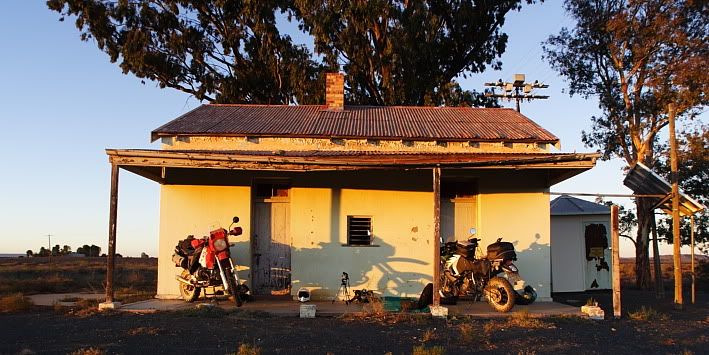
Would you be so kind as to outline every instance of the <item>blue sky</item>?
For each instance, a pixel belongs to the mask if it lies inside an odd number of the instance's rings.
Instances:
[[[149,131],[200,104],[197,100],[175,90],[159,88],[149,81],[144,86],[135,76],[123,74],[92,42],[82,42],[71,18],[59,23],[57,13],[49,11],[43,1],[10,0],[0,14],[0,71],[5,84],[0,87],[0,122],[2,129],[0,152],[2,171],[0,175],[0,253],[22,253],[28,249],[36,250],[47,244],[47,234],[52,234],[52,244],[69,245],[74,249],[83,244],[96,244],[106,250],[110,167],[104,148],[158,148],[158,143],[149,143]],[[580,131],[590,127],[589,118],[598,111],[596,102],[563,94],[564,83],[541,58],[542,51],[539,43],[562,27],[574,25],[563,13],[560,0],[547,0],[542,5],[526,6],[521,13],[510,13],[504,28],[510,37],[502,71],[477,74],[461,80],[463,88],[481,90],[485,81],[509,80],[514,73],[526,73],[528,81],[539,80],[551,85],[544,93],[551,99],[522,104],[522,112],[559,137],[564,151],[589,152],[580,141]],[[159,185],[122,170],[120,181],[117,250],[124,255],[157,254],[158,231]],[[598,162],[595,169],[553,187],[553,191],[576,192],[630,193],[622,184],[622,161]],[[622,255],[633,255],[631,245],[622,245]],[[294,32],[294,38],[307,43],[307,37]]]

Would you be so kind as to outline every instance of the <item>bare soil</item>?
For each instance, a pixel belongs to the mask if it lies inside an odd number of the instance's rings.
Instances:
[[[706,294],[700,294],[699,302],[680,311],[673,310],[671,300],[662,300],[658,305],[653,295],[628,289],[624,294],[624,317],[619,320],[594,321],[577,317],[561,317],[533,318],[523,314],[511,314],[510,318],[493,320],[452,317],[446,320],[419,314],[389,313],[307,319],[276,317],[260,312],[211,310],[205,311],[195,310],[141,315],[126,313],[99,313],[91,310],[75,311],[36,307],[28,312],[0,315],[0,354],[31,353],[65,354],[82,349],[95,348],[110,354],[168,354],[191,353],[219,354],[234,353],[241,344],[253,345],[266,354],[386,354],[411,354],[415,346],[442,346],[447,354],[472,353],[526,354],[559,353],[598,354],[612,352],[616,354],[657,353],[705,353],[709,347],[709,307]],[[648,305],[659,311],[664,320],[631,320],[626,313],[638,309],[643,305]],[[594,293],[605,309],[610,293]],[[572,303],[587,296],[583,294],[571,295],[565,300]]]

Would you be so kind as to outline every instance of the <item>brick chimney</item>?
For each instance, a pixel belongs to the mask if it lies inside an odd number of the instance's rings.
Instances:
[[[326,73],[326,108],[329,110],[342,111],[344,108],[344,73]]]

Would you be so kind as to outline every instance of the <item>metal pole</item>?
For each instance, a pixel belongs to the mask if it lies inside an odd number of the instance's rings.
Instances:
[[[111,173],[110,205],[109,218],[109,231],[108,252],[107,263],[106,286],[106,303],[113,303],[114,296],[113,281],[115,262],[116,225],[117,219],[118,189],[119,168],[117,164],[112,164]]]
[[[682,284],[681,254],[680,225],[678,177],[678,169],[677,148],[675,128],[675,107],[671,102],[668,106],[668,110],[670,142],[671,177],[672,199],[672,220],[673,242],[674,278],[675,287],[674,304],[676,309],[682,309],[683,305]]]
[[[695,297],[696,293],[695,288],[695,251],[694,253],[695,242],[694,238],[695,232],[695,228],[694,215],[690,215],[690,226],[691,230],[690,234],[691,238],[690,237],[691,251],[691,278],[692,282],[691,287],[691,303],[695,305]]]
[[[612,231],[611,235],[612,257],[612,280],[613,302],[613,313],[615,318],[621,318],[621,295],[620,272],[619,241],[619,220],[618,215],[619,207],[616,205],[611,205],[611,227]]]
[[[439,292],[440,284],[440,178],[441,172],[440,167],[435,167],[433,170],[433,192],[434,220],[433,251],[434,255],[433,260],[433,306],[440,306],[440,296]]]

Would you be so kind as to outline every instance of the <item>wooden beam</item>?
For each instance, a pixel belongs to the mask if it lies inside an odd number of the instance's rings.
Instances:
[[[109,231],[108,250],[107,263],[106,286],[106,303],[113,303],[114,297],[113,281],[114,277],[116,242],[118,195],[119,169],[119,165],[112,164],[111,169],[110,205],[109,212]]]
[[[433,170],[433,201],[434,213],[433,218],[434,222],[433,224],[434,234],[433,251],[434,255],[433,260],[433,306],[440,306],[440,295],[439,291],[440,287],[440,271],[441,266],[440,249],[440,184],[441,171],[439,167],[435,167]]]
[[[621,295],[620,272],[619,240],[619,219],[618,215],[619,207],[616,205],[611,205],[611,227],[612,231],[611,235],[612,253],[612,280],[613,302],[613,313],[615,318],[621,318]]]
[[[122,165],[121,168],[128,171],[151,180],[159,183],[164,185],[165,181],[164,176],[161,176],[161,174],[157,174],[148,170],[153,167],[142,167],[136,166]],[[153,169],[165,170],[158,167]]]

